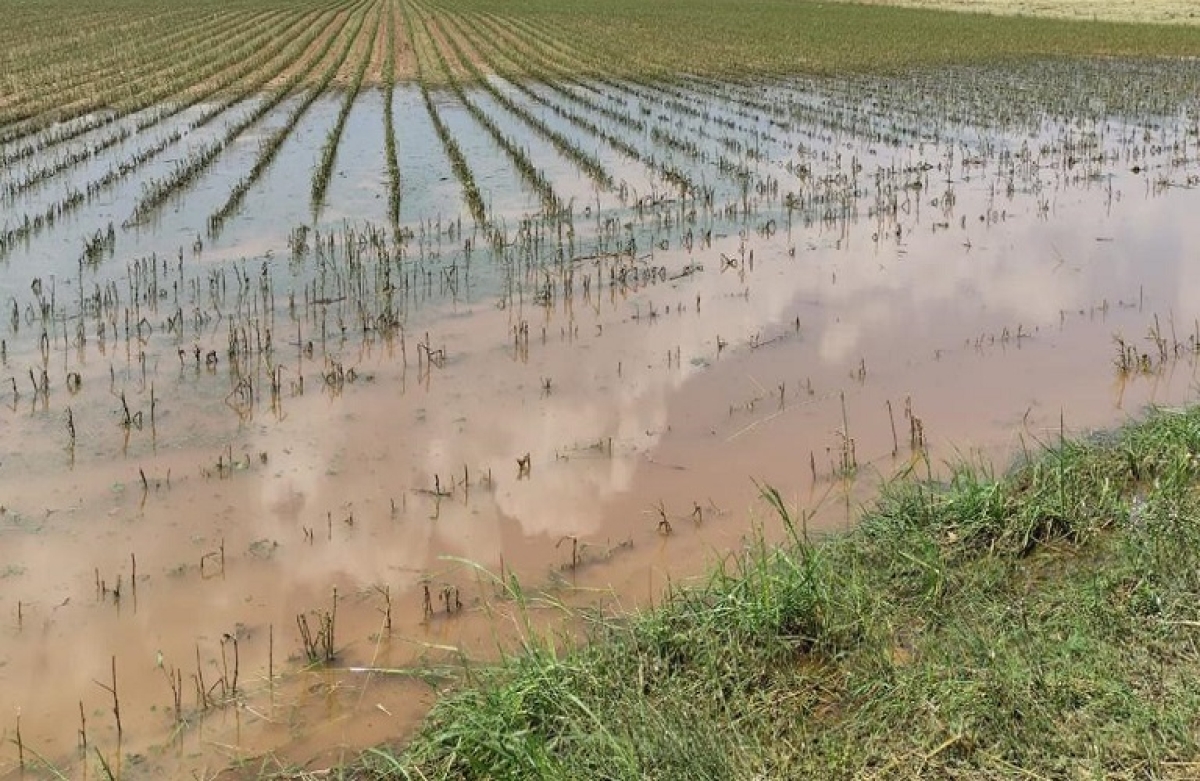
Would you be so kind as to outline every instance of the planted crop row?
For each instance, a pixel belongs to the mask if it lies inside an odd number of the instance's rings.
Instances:
[[[388,176],[388,216],[393,231],[398,230],[401,187],[393,112],[396,72],[395,0],[388,0],[387,11],[388,15],[386,44],[387,48],[386,60],[384,66],[384,130],[385,158]]]
[[[579,113],[566,108],[538,94],[518,79],[513,79],[513,86],[540,104],[545,105],[568,121],[600,138],[618,151],[647,166],[663,179],[679,189],[682,195],[693,195],[711,200],[709,188],[698,187],[687,172],[667,162],[657,160],[653,154],[641,152],[624,139],[603,129]],[[638,135],[645,131],[645,123],[624,113],[606,108],[560,85],[556,77],[565,77],[563,71],[553,64],[544,61],[535,62],[520,42],[508,38],[506,30],[491,28],[485,32],[477,29],[474,41],[497,41],[490,47],[494,54],[498,52],[510,59],[520,58],[522,67],[526,72],[546,74],[544,84],[565,99],[614,121]]]
[[[254,61],[263,48],[263,42],[275,33],[270,26],[249,28],[249,34],[235,36],[225,42],[230,47],[224,57],[214,58],[210,54],[204,61],[204,67],[178,71],[179,75],[173,82],[160,84],[158,89],[144,96],[140,102],[119,111],[106,111],[89,116],[85,115],[81,121],[59,125],[15,148],[0,151],[6,164],[42,154],[54,146],[71,141],[89,132],[113,123],[136,111],[149,109],[147,115],[138,120],[134,132],[142,132],[163,120],[179,113],[202,101],[246,75],[246,63]],[[196,78],[214,82],[209,90],[196,90]],[[222,70],[229,71],[235,77],[214,79]],[[289,31],[300,26],[303,20],[297,20],[288,27]],[[191,97],[183,97],[190,92]]]
[[[683,196],[695,191],[697,187],[687,174],[671,166],[658,164],[621,137],[607,131],[585,116],[545,97],[533,90],[519,77],[508,80],[510,85],[536,103],[549,109],[565,120],[602,141],[621,154],[652,169],[662,178],[678,188]],[[458,32],[469,38],[485,63],[496,72],[505,71],[498,65],[497,57],[504,57],[514,64],[523,51],[515,46],[500,46],[494,33],[489,35],[475,26],[472,18],[458,17],[467,30],[460,26]],[[540,83],[567,99],[595,111],[595,105],[558,84],[551,76]],[[617,112],[598,112],[636,132],[644,129],[644,124]],[[521,73],[539,73],[535,66],[525,59]]]
[[[706,121],[712,117],[705,111],[690,104],[679,92],[668,85],[639,78],[633,82],[618,82],[599,76],[598,81],[610,89],[622,92],[645,104],[659,103],[676,114],[694,117]],[[561,59],[567,63],[564,67],[574,70],[584,70],[599,69],[600,63],[589,60],[585,49],[579,49],[571,55],[563,53],[553,37],[530,25],[521,26],[521,34],[540,52],[559,50]],[[696,142],[679,136],[665,122],[652,125],[650,131],[651,140],[696,162],[706,163],[710,155],[704,153]],[[744,188],[752,182],[753,174],[745,164],[714,152],[712,156],[718,173]],[[573,56],[575,60],[567,60],[568,56]]]
[[[520,175],[534,190],[541,200],[543,208],[548,214],[558,211],[560,205],[551,185],[545,176],[532,162],[521,148],[503,132],[493,119],[468,97],[460,82],[455,78],[443,51],[429,29],[425,19],[418,17],[418,22],[423,33],[429,42],[442,76],[455,96],[468,112],[506,154]]]
[[[573,73],[549,60],[533,60],[534,55],[526,49],[525,41],[487,15],[462,15],[457,19],[470,30],[473,42],[486,42],[493,55],[503,57],[515,65],[517,78],[510,80],[518,88],[531,95],[519,74],[523,73],[536,79],[542,85],[564,98],[625,127],[631,131],[640,134],[646,130],[645,122],[629,114],[627,101],[614,95],[609,96],[619,101],[620,110],[607,107],[565,86],[571,84],[583,91],[590,91]]]
[[[26,216],[0,236],[0,257],[19,242],[36,235],[58,218],[97,196],[151,161],[173,144],[181,140],[185,131],[177,128],[150,146],[139,150],[107,171],[103,176],[86,185],[86,199],[79,197],[79,189],[71,189],[59,200],[34,216]],[[292,64],[295,56],[302,52],[325,31],[324,25],[309,25],[303,37],[288,42],[281,36],[275,45],[260,52],[261,57],[252,58],[246,63],[247,72],[257,69],[281,53],[280,49],[286,44],[280,63],[251,81],[241,82],[241,91],[228,95],[189,123],[187,131],[195,130],[207,124],[234,105],[243,101],[252,94],[261,91],[268,82]],[[205,148],[198,151],[199,157],[206,157],[212,150]],[[175,175],[184,175],[177,167]],[[151,186],[158,186],[158,182],[151,181]]]
[[[150,147],[142,149],[110,170],[101,178],[89,183],[84,192],[75,187],[68,189],[63,196],[32,216],[25,214],[14,224],[6,224],[0,231],[0,259],[4,258],[16,246],[40,234],[43,230],[53,227],[56,221],[85,203],[89,202],[117,181],[123,178],[182,138],[182,132],[176,129]]]
[[[94,66],[111,64],[103,55],[115,56],[110,39],[98,25],[86,25],[66,14],[47,13],[44,9],[39,12],[22,15],[9,6],[6,10],[6,31],[23,31],[23,35],[5,36],[0,42],[0,68],[5,75],[5,86],[27,83],[51,62],[65,60],[74,56]],[[161,25],[161,17],[155,13],[125,17],[121,32],[135,47],[153,40]],[[171,34],[180,36],[204,15],[189,7],[180,7],[169,15],[175,31]],[[39,35],[27,34],[35,28]]]
[[[218,235],[224,224],[240,207],[249,189],[271,165],[283,143],[319,96],[325,92],[347,58],[364,24],[369,8],[365,7],[355,14],[356,20],[340,49],[323,73],[314,87],[308,88],[303,99],[289,115],[284,125],[261,143],[258,156],[249,172],[238,180],[225,202],[208,220],[209,235]],[[297,84],[325,58],[333,42],[332,37],[327,43],[327,47],[305,72],[293,77]],[[376,24],[380,14],[376,11]]]
[[[334,124],[329,131],[322,147],[320,160],[314,172],[311,187],[312,207],[314,214],[318,213],[323,205],[329,181],[332,174],[338,147],[347,119],[361,88],[363,78],[372,56],[381,23],[383,12],[382,7],[376,13],[371,31],[368,35],[369,45],[365,48],[361,59],[355,70],[350,87],[347,91]]]
[[[478,226],[483,226],[487,224],[486,211],[478,187],[460,148],[445,124],[432,100],[425,73],[424,58],[420,50],[408,5],[402,2],[400,6],[410,46],[416,58],[417,79],[423,102],[436,134],[451,164],[452,171],[459,182],[467,207]]]
[[[219,24],[193,31],[187,46],[156,45],[157,59],[147,63],[147,68],[131,80],[118,62],[112,74],[100,79],[86,78],[70,90],[57,86],[48,92],[42,105],[36,108],[34,132],[53,121],[57,123],[81,117],[87,120],[74,127],[72,132],[64,136],[52,132],[50,138],[35,145],[35,152],[40,152],[50,145],[76,137],[84,132],[126,114],[167,101],[173,96],[198,83],[212,73],[229,66],[230,57],[214,56],[214,52],[226,52],[227,47],[245,37],[258,37],[268,25],[247,24],[245,19],[218,17]],[[28,133],[28,127],[11,131],[2,139],[6,144]],[[87,117],[101,111],[105,116],[92,120]]]
[[[653,87],[677,76],[674,71],[657,69],[649,76],[643,68],[636,68],[626,76],[614,75],[615,69],[607,66],[609,58],[602,50],[584,40],[576,41],[568,47],[554,31],[529,19],[493,17],[494,23],[508,31],[509,39],[519,41],[522,45],[534,47],[539,58],[553,63],[560,74],[586,74],[586,78],[605,87],[609,91],[601,94],[615,102],[619,106],[628,107],[628,100],[618,96],[630,93],[630,83]],[[700,110],[686,104],[680,112],[699,115]],[[577,77],[573,80],[582,86],[588,86]]]
[[[553,27],[555,38],[566,45],[591,48],[617,77],[640,76],[655,78],[682,72],[718,77],[745,75],[773,77],[798,73],[894,72],[956,63],[979,64],[1073,57],[1191,58],[1200,47],[1200,30],[1193,25],[1099,24],[1024,16],[969,14],[884,7],[876,3],[820,3],[768,0],[748,4],[732,1],[709,3],[700,8],[688,3],[647,3],[634,0],[612,0],[602,4],[533,2],[498,5],[486,0],[440,0],[440,6],[457,13],[493,9],[510,18]]]
[[[444,38],[458,58],[496,102],[518,117],[582,170],[602,188],[611,189],[613,185],[613,178],[596,158],[582,150],[577,144],[552,129],[526,109],[518,104],[498,89],[482,74],[474,63],[463,51],[459,42],[463,35],[462,27],[455,26],[454,34],[443,34]],[[434,23],[440,26],[440,22],[435,19]]]
[[[133,131],[127,127],[121,127],[115,132],[98,142],[55,157],[39,168],[30,167],[26,172],[4,183],[0,199],[11,204],[16,198],[57,175],[102,153],[106,150],[126,140],[132,135]]]
[[[28,35],[28,31],[46,25],[44,18],[27,24],[26,35],[37,40],[30,51],[12,56],[19,58],[20,66],[3,70],[4,78],[13,86],[12,97],[3,110],[5,130],[0,136],[9,141],[15,132],[29,132],[54,121],[63,121],[78,113],[71,110],[81,99],[94,101],[103,96],[95,90],[101,84],[114,81],[114,77],[135,62],[147,62],[175,48],[183,55],[198,39],[204,40],[214,28],[227,34],[231,30],[248,28],[258,15],[241,12],[216,15],[166,14],[167,18],[144,15],[126,15],[127,24],[120,27],[118,40],[112,39],[114,25],[109,21],[107,30],[100,29],[91,34],[86,45],[72,40],[69,34],[50,35],[43,39]],[[46,84],[53,84],[54,90],[43,89]]]
[[[480,41],[488,41],[492,53],[518,63],[522,73],[538,74],[541,84],[569,102],[616,122],[636,136],[641,136],[647,125],[630,115],[607,108],[562,86],[574,77],[557,66],[545,61],[535,62],[520,40],[514,40],[501,24],[494,24],[486,32],[474,27],[476,48]],[[648,168],[678,190],[682,197],[697,197],[709,203],[712,198],[712,188],[698,186],[688,172],[668,162],[656,160],[653,154],[646,154],[616,134],[608,132],[582,114],[538,94],[518,77],[509,83],[533,101],[549,109],[585,132],[591,133],[615,150]],[[494,70],[500,71],[495,60],[486,60]]]
[[[504,39],[506,52],[519,52],[530,73],[547,75],[546,82],[568,82],[583,90],[594,91],[591,87],[570,74],[602,69],[602,64],[589,59],[587,55],[579,51],[565,51],[553,37],[544,37],[540,31],[528,25],[514,22],[511,26],[492,18],[489,33]],[[636,132],[644,131],[647,123],[631,115],[629,97],[643,102],[648,97],[627,83],[614,80],[599,73],[588,77],[608,90],[600,94],[620,108],[609,109],[570,90],[566,91],[570,99],[587,104],[594,110]],[[686,104],[679,108],[681,113],[701,116],[700,110]],[[680,151],[688,149],[684,145]]]
[[[0,229],[0,259],[4,258],[17,246],[47,229],[52,228],[60,217],[85,202],[86,195],[78,189],[71,189],[60,199],[34,215],[24,214],[17,224],[5,223]]]
[[[318,63],[327,57],[339,35],[349,22],[347,17],[338,28],[327,36],[318,53],[303,68],[299,70],[274,94],[261,102],[255,109],[228,127],[222,138],[193,152],[177,164],[172,174],[162,180],[153,181],[144,186],[143,196],[135,206],[131,215],[126,221],[126,227],[143,221],[171,197],[196,179],[217,157],[229,143],[279,105],[301,84]],[[364,11],[358,11],[360,26]]]
[[[625,80],[634,79],[661,80],[671,78],[678,72],[678,68],[665,68],[648,60],[644,51],[631,50],[622,53],[622,57],[615,62],[610,53],[601,47],[596,36],[565,37],[537,17],[515,15],[504,15],[504,21],[532,41],[536,40],[539,48],[545,55],[571,67],[581,76],[604,82],[609,79]]]

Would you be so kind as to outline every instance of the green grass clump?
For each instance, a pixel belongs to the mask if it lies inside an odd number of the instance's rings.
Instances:
[[[587,778],[1012,777],[1157,777],[1183,774],[1200,753],[1200,482],[1200,410],[1162,411],[1107,437],[1061,443],[999,477],[962,465],[944,482],[897,479],[853,531],[810,542],[772,489],[764,492],[787,526],[789,540],[779,547],[758,540],[728,559],[702,587],[675,591],[663,605],[634,618],[594,621],[587,643],[563,653],[548,643],[533,643],[498,666],[473,673],[465,688],[440,700],[421,732],[401,751],[372,750],[346,774],[359,778]]]

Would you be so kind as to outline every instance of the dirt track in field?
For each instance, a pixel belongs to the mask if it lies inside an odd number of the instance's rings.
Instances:
[[[864,0],[869,3],[919,8],[939,9],[1005,15],[1022,15],[1117,22],[1147,22],[1173,24],[1200,24],[1200,7],[1191,0]]]

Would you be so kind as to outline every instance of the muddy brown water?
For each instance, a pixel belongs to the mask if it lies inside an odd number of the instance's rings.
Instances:
[[[288,236],[308,205],[280,194],[306,188],[293,163],[270,170],[223,237],[191,246],[253,148],[239,148],[154,226],[121,236],[114,258],[82,274],[52,249],[71,240],[68,227],[36,240],[0,267],[6,348],[0,396],[0,775],[47,763],[69,774],[97,773],[100,755],[125,778],[161,778],[294,763],[318,769],[409,733],[461,668],[518,646],[525,632],[570,629],[572,608],[641,609],[759,535],[778,540],[783,528],[759,498],[759,484],[775,486],[816,532],[847,528],[883,479],[967,457],[1000,470],[1021,453],[1138,416],[1146,406],[1193,399],[1199,310],[1194,143],[1147,143],[1131,164],[1130,136],[1195,136],[1184,112],[1149,131],[1135,123],[1105,132],[1106,155],[1082,175],[1053,149],[1017,165],[992,155],[974,167],[935,168],[965,141],[888,145],[844,136],[798,154],[788,132],[757,123],[756,177],[813,195],[812,205],[788,214],[780,196],[738,194],[714,163],[720,131],[694,117],[671,126],[713,153],[679,160],[720,184],[711,209],[598,195],[595,208],[576,203],[575,239],[557,246],[563,227],[544,228],[548,250],[530,257],[514,246],[493,258],[478,231],[455,232],[462,208],[430,128],[405,115],[423,146],[410,152],[439,170],[410,169],[430,187],[402,203],[411,233],[404,256],[362,272],[363,259],[292,252]],[[536,200],[462,112],[447,110],[511,239]],[[327,215],[309,227],[344,242],[353,214],[380,213],[380,175],[358,148],[342,153]],[[362,311],[382,312],[379,272],[393,267],[404,328],[362,330]],[[315,631],[324,613],[335,611],[333,662],[309,663],[297,616]],[[280,160],[311,159],[336,104],[320,104]],[[131,284],[148,284],[134,262],[152,253],[159,287],[125,326]],[[80,315],[79,294],[112,283],[123,297],[111,316]],[[230,368],[230,328],[253,344],[268,329],[275,351]],[[914,172],[844,190],[858,160]],[[348,124],[378,143],[381,102],[372,94]],[[38,318],[34,277],[46,294],[52,272],[58,322]],[[669,191],[643,167],[627,163],[639,196]],[[588,185],[548,158],[561,190],[581,198]],[[515,576],[529,599],[519,610],[500,583]],[[1136,353],[1130,371],[1118,370],[1118,339]],[[114,664],[121,725],[119,741],[110,688]],[[34,389],[43,367],[52,381],[45,395]],[[123,426],[122,392],[137,422]],[[1019,132],[1001,143],[1017,149],[1029,138]],[[811,143],[827,131],[794,127]],[[282,379],[278,394],[266,390],[274,368]],[[88,323],[82,346],[72,322]],[[407,92],[396,105],[421,107]]]

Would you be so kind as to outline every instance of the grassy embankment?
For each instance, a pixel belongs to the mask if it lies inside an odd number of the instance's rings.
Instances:
[[[757,544],[731,555],[702,587],[680,591],[652,611],[621,619],[593,619],[589,642],[568,652],[533,636],[520,653],[493,667],[473,671],[465,687],[440,701],[419,735],[404,749],[372,751],[345,775],[354,778],[654,778],[951,777],[1194,777],[1200,762],[1200,409],[1157,411],[1145,421],[1099,438],[1049,444],[1002,476],[962,465],[937,485],[913,476],[892,482],[854,531],[811,542],[774,492],[765,492],[789,532],[790,542],[778,548]]]

